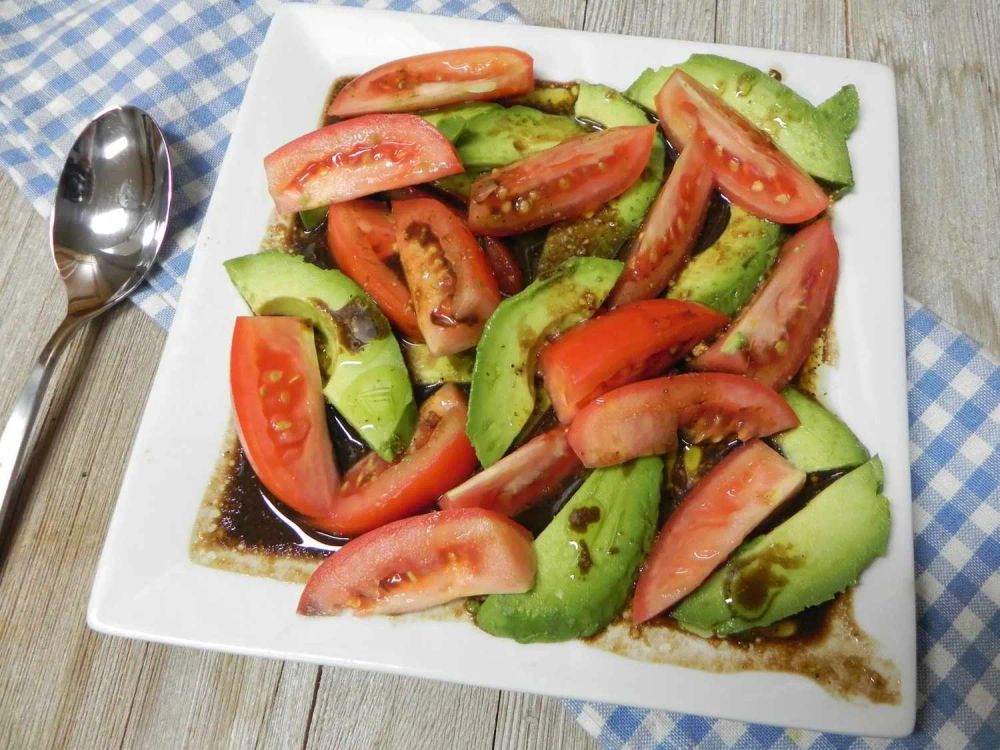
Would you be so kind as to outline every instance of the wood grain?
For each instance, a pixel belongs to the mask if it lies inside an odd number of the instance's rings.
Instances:
[[[14,532],[0,543],[8,551],[0,564],[0,740],[4,747],[281,748],[581,748],[597,746],[553,699],[383,675],[179,649],[96,635],[85,627],[85,609],[96,560],[165,335],[139,310],[125,305],[79,334],[57,374]],[[1000,272],[991,198],[1000,191],[1000,10],[995,3],[829,0],[805,3],[717,0],[665,2],[632,0],[521,0],[517,5],[531,22],[562,27],[762,46],[876,60],[894,66],[899,90],[906,279],[907,291],[1000,353]],[[40,347],[61,316],[65,301],[48,253],[45,226],[8,178],[0,176],[0,286],[0,352],[0,414],[6,415]]]
[[[930,305],[937,313],[986,345],[996,355],[1000,350],[1000,247],[997,237],[996,195],[1000,194],[1000,17],[998,3],[961,0],[954,2],[860,2],[850,0],[847,13],[850,56],[890,64],[896,73],[900,131],[904,266],[907,293]]]

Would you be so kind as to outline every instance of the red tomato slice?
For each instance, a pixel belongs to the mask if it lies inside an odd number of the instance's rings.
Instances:
[[[384,64],[353,80],[338,93],[328,110],[328,115],[346,117],[373,112],[407,112],[464,102],[492,100],[525,94],[534,88],[533,60],[530,55],[515,49],[504,47],[482,47],[443,51],[406,58]]]
[[[502,241],[496,238],[488,236],[479,237],[480,244],[487,256],[501,293],[508,296],[516,294],[523,289],[524,284],[521,270],[513,256]]]
[[[811,219],[826,209],[830,200],[816,182],[773,144],[767,135],[757,129],[713,93],[679,69],[673,73],[656,97],[656,107],[664,129],[673,146],[684,149],[696,139],[706,146],[707,160],[723,193],[739,206],[756,215],[780,223],[800,223]]]
[[[322,519],[314,519],[314,526],[339,536],[355,536],[426,509],[442,494],[457,486],[473,473],[477,464],[475,453],[465,433],[467,407],[464,395],[454,384],[445,384],[424,402],[420,410],[416,433],[407,451],[392,464],[363,459],[346,473],[340,493]]]
[[[442,202],[429,198],[392,202],[392,213],[396,228],[396,245],[413,300],[418,326],[431,352],[439,356],[451,354],[474,347],[479,340],[486,321],[502,299],[487,257],[461,218]]]
[[[704,146],[697,140],[687,145],[674,165],[666,182],[657,197],[641,230],[631,244],[625,260],[625,268],[611,295],[611,306],[615,307],[629,302],[658,296],[684,264],[698,237],[705,218],[714,185],[714,178],[708,165]]]
[[[558,490],[567,479],[583,468],[566,440],[566,428],[559,427],[536,437],[440,498],[439,504],[442,509],[469,507],[482,507],[510,516],[514,516]]]
[[[631,303],[576,326],[547,346],[540,353],[539,368],[556,413],[562,423],[568,424],[582,407],[597,397],[622,385],[658,374],[685,356],[698,343],[710,337],[725,325],[728,319],[723,315],[697,303],[676,300],[656,299]]]
[[[527,591],[533,584],[536,567],[531,535],[526,529],[502,515],[478,508],[441,511],[393,522],[350,541],[340,551],[330,555],[310,577],[300,599],[297,613],[305,615],[329,615],[347,609],[361,615],[396,614],[421,610],[465,597],[497,593],[517,593]]]
[[[780,391],[786,385],[805,362],[817,338],[830,317],[838,277],[839,252],[829,219],[823,219],[800,231],[785,242],[770,277],[725,333],[707,350],[690,363],[694,369],[740,373]]]
[[[803,487],[806,475],[761,441],[754,439],[726,456],[687,494],[667,519],[639,576],[632,605],[632,620],[637,623],[645,622],[673,605],[697,588],[762,521]]]
[[[654,139],[655,125],[618,127],[572,138],[552,148],[481,176],[472,184],[469,207],[469,224],[474,233],[504,236],[531,230],[557,221],[571,219],[595,210],[630,187],[639,177],[648,162]]]
[[[230,369],[231,389],[239,439],[252,468],[263,485],[286,505],[309,519],[327,514],[338,490],[339,479],[326,420],[325,404],[313,333],[310,326],[297,317],[237,317],[232,338]]]
[[[745,377],[720,373],[691,373],[632,383],[605,394],[582,409],[574,420],[568,436],[570,444],[586,466],[601,466],[665,452],[664,447],[673,448],[678,427],[694,442],[715,442],[736,437],[742,440],[774,434],[798,426],[798,418],[782,397],[770,388]]]
[[[372,200],[359,199],[352,201],[332,204],[329,209],[327,223],[327,243],[334,261],[338,268],[360,285],[375,301],[383,312],[406,337],[416,341],[422,340],[409,290],[401,274],[385,263],[395,257],[395,229],[387,206]]]
[[[381,191],[422,183],[464,171],[454,146],[435,128],[418,116],[389,114],[365,116],[327,126],[300,137],[274,151],[264,159],[269,191],[279,212],[290,213],[365,196]]]

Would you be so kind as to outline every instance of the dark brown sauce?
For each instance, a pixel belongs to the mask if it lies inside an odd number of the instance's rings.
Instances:
[[[600,508],[597,506],[588,506],[573,510],[569,517],[569,525],[572,530],[583,535],[591,524],[597,522],[601,516]]]

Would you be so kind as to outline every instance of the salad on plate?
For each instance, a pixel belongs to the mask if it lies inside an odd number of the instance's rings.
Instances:
[[[308,563],[299,615],[399,615],[457,602],[486,633],[523,642],[599,639],[622,627],[637,638],[663,628],[706,642],[744,645],[802,635],[886,548],[891,523],[881,464],[838,417],[815,398],[816,370],[832,360],[830,321],[840,261],[830,208],[854,184],[847,142],[859,116],[857,92],[848,85],[816,107],[770,73],[715,55],[696,54],[680,64],[644,70],[625,92],[587,82],[555,83],[535,79],[532,56],[508,47],[442,51],[391,62],[334,85],[321,127],[280,147],[263,160],[282,246],[230,260],[225,269],[252,314],[235,319],[229,373],[239,446],[230,452],[214,534]],[[273,566],[253,570],[292,579]],[[207,534],[196,525],[194,550]]]

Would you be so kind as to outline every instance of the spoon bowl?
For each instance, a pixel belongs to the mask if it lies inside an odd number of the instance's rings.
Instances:
[[[50,224],[50,238],[53,257],[67,292],[67,315],[45,345],[15,403],[0,440],[0,532],[4,527],[27,466],[27,447],[54,364],[67,341],[82,323],[100,314],[129,295],[149,273],[159,253],[166,230],[172,193],[170,160],[164,137],[153,119],[139,108],[126,106],[109,109],[90,122],[77,139],[68,156],[58,184]]]
[[[139,108],[127,106],[110,109],[91,122],[75,142],[68,156],[58,185],[50,226],[50,238],[54,260],[67,289],[68,311],[71,316],[92,317],[124,298],[138,286],[153,265],[166,231],[172,188],[169,156],[163,135],[151,117]]]

